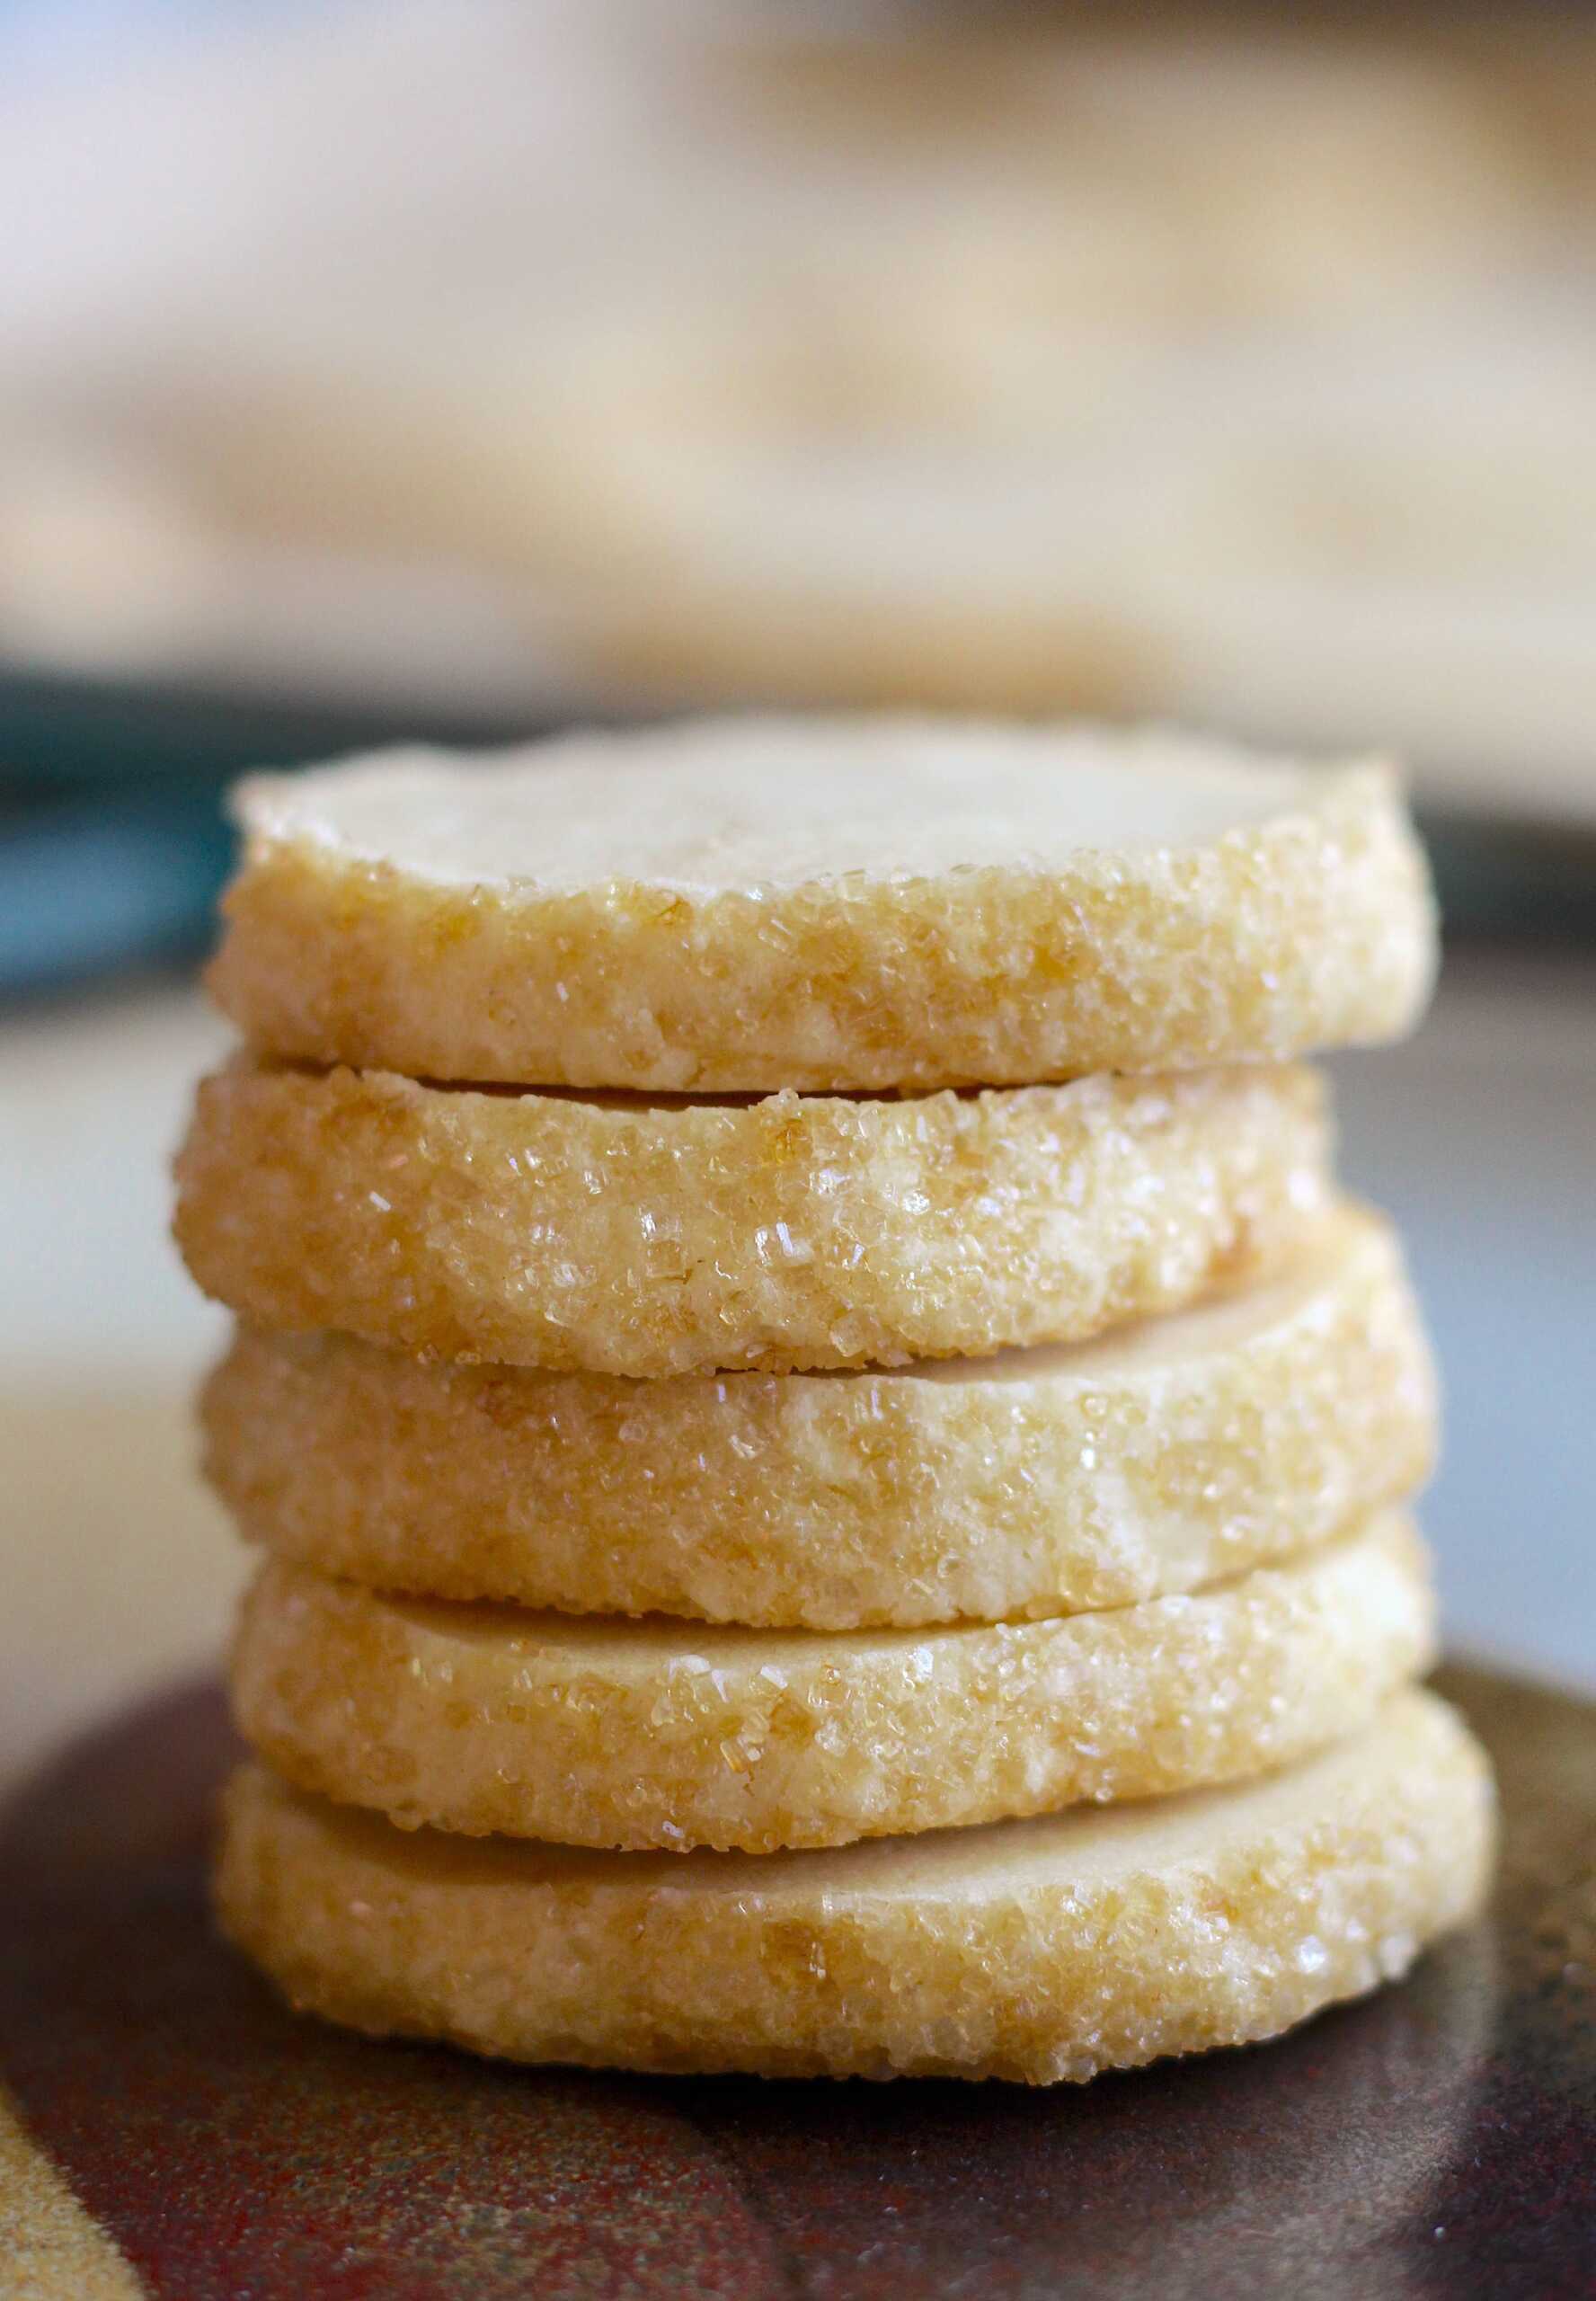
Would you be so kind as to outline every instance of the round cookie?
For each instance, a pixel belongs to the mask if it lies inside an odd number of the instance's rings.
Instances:
[[[606,1847],[771,1849],[841,1844],[864,1835],[905,1835],[1222,1781],[1278,1766],[1362,1725],[1384,1698],[1432,1659],[1432,1600],[1423,1545],[1399,1516],[1308,1556],[1185,1595],[1038,1622],[830,1633],[554,1616],[388,1597],[279,1560],[268,1563],[245,1599],[233,1655],[233,1703],[241,1730],[280,1773],[305,1789],[385,1811],[399,1824]]]
[[[230,1788],[216,1889],[223,1926],[297,2005],[370,2032],[432,2036],[512,2058],[661,2070],[876,2077],[917,2074],[1056,2082],[1198,2048],[1258,2039],[1404,1972],[1424,1944],[1476,1912],[1486,1888],[1494,1835],[1492,1784],[1484,1755],[1452,1711],[1428,1693],[1398,1694],[1366,1730],[1299,1766],[1239,1788],[818,1852],[761,1856],[621,1854],[399,1832],[380,1818],[297,1796],[259,1766],[245,1766]]]
[[[588,734],[472,762],[423,751],[386,754],[298,777],[246,781],[235,802],[245,846],[210,987],[254,1044],[282,1055],[437,1079],[705,1092],[835,1091],[1032,1082],[1098,1071],[1211,1063],[1394,1036],[1416,1019],[1433,976],[1435,928],[1425,870],[1392,777],[1378,766],[1318,772],[1167,733],[848,718],[724,720],[621,734]]]
[[[1082,1337],[1279,1266],[1329,1203],[1329,1133],[1321,1084],[1310,1071],[1261,1067],[899,1101],[781,1096],[717,1106],[434,1088],[387,1074],[314,1073],[242,1059],[202,1084],[177,1166],[176,1238],[200,1285],[260,1324],[289,1329],[335,1328],[412,1351],[648,1378],[713,1368],[884,1364]]]
[[[827,1629],[1035,1616],[1129,1604],[1188,1588],[1314,1545],[1421,1485],[1432,1461],[1436,1408],[1432,1367],[1394,1234],[1373,1214],[1339,1208],[1279,1279],[1083,1344],[852,1373],[691,1375],[655,1381],[415,1359],[336,1334],[275,1335],[243,1328],[202,1395],[207,1473],[246,1535],[301,1563],[378,1588],[604,1614],[661,1613],[767,1627]]]
[[[648,1378],[713,1367],[881,1364],[1081,1337],[1272,1268],[1293,1250],[1328,1201],[1328,1131],[1321,1084],[1310,1071],[1261,1067],[899,1101],[781,1096],[714,1106],[431,1088],[388,1074],[318,1073],[243,1058],[203,1082],[177,1165],[176,1238],[200,1285],[258,1322],[297,1330],[329,1326],[411,1350]]]

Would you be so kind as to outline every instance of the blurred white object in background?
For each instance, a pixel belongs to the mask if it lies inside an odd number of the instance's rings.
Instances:
[[[144,456],[76,426],[62,431],[13,413],[9,428],[0,431],[0,632],[9,651],[23,658],[39,655],[89,671],[162,667],[206,632],[226,580],[229,555],[212,529],[195,518],[179,489]]]
[[[188,1285],[169,1240],[169,1167],[195,1062],[218,1059],[228,1035],[194,994],[136,983],[114,1001],[0,1019],[0,1568],[6,1593],[4,1669],[0,1671],[0,1790],[69,1729],[189,1670],[211,1666],[247,1565],[244,1551],[197,1478],[188,1392],[194,1375],[219,1348],[226,1319]]]
[[[22,223],[0,255],[0,649],[14,657],[503,709],[735,697],[1170,713],[1290,739],[1390,742],[1414,754],[1423,790],[1457,804],[1596,820],[1589,731],[1596,648],[1596,32],[1526,16],[1494,31],[1423,19],[1310,29],[1192,13],[1113,29],[1086,12],[760,11],[732,0],[583,9],[572,0],[356,0],[337,9],[216,18],[0,74],[0,199]]]
[[[1596,823],[1596,307],[1573,313],[1522,292],[1470,312],[1460,324],[1387,327],[1333,363],[1294,351],[1281,360],[1226,363],[1204,379],[1165,440],[1182,440],[1183,479],[1169,489],[1168,550],[1159,561],[1168,694],[1182,712],[1334,746],[1386,728],[1415,751],[1428,795],[1484,813],[1515,813],[1531,792],[1530,811]]]

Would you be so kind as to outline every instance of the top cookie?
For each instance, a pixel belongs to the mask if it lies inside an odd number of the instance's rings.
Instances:
[[[750,719],[572,737],[483,758],[409,749],[243,785],[235,802],[246,842],[210,987],[256,1044],[278,1054],[450,1080],[703,1092],[844,1091],[1050,1081],[1082,1073],[1267,1058],[1394,1036],[1416,1019],[1432,980],[1436,930],[1425,870],[1393,776],[1379,765],[1317,772],[1175,734],[880,718]]]

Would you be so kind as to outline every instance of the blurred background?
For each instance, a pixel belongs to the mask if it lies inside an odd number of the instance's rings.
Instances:
[[[1596,1687],[1596,16],[1571,4],[1325,9],[698,4],[698,0],[340,0],[337,5],[0,0],[0,1524],[9,1617],[0,1657],[0,1775],[79,1718],[212,1648],[243,1566],[192,1480],[183,1391],[218,1336],[165,1245],[166,1166],[192,1076],[224,1044],[192,982],[229,846],[217,796],[231,774],[415,733],[468,742],[708,703],[855,704],[1172,717],[1305,750],[1396,750],[1408,760],[1447,899],[1452,950],[1437,1015],[1411,1051],[1339,1063],[1349,1174],[1405,1224],[1450,1378],[1450,1454],[1430,1509],[1456,1644]]]

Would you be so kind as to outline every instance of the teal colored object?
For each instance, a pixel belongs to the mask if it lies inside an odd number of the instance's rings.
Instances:
[[[119,791],[0,814],[0,993],[34,991],[141,960],[174,957],[197,948],[207,938],[217,893],[229,866],[232,842],[222,815],[220,787],[146,795]]]
[[[211,938],[215,902],[231,865],[232,839],[222,811],[226,788],[238,775],[263,766],[288,767],[404,739],[467,744],[544,731],[411,718],[246,696],[219,696],[13,670],[0,675],[0,996],[46,990],[136,964],[191,955]]]

